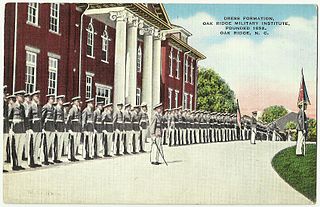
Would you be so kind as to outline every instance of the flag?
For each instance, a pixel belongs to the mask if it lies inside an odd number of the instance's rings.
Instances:
[[[240,129],[241,129],[241,114],[238,100],[237,98],[237,123]]]
[[[304,104],[302,103],[311,105],[308,94],[304,78],[303,69],[302,67],[301,73],[302,77],[300,85],[299,93],[297,103],[298,106]]]

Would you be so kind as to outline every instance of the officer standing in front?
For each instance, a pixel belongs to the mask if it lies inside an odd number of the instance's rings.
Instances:
[[[298,136],[296,146],[296,154],[297,156],[301,156],[305,154],[303,146],[304,143],[306,138],[306,135],[308,128],[307,116],[302,108],[302,104],[298,105],[299,108],[300,109],[297,116],[297,128]],[[307,104],[303,103],[304,105],[304,109],[308,108],[307,107]]]
[[[122,103],[118,103],[117,106],[117,111],[115,111],[114,116],[114,120],[113,120],[115,128],[115,138],[113,150],[115,155],[121,156],[124,150],[123,135],[124,137],[124,122],[123,109],[123,105]]]
[[[103,156],[106,157],[112,157],[112,150],[113,142],[116,142],[116,138],[114,141],[113,139],[114,129],[113,116],[113,112],[112,103],[108,103],[103,106],[104,110],[102,114],[103,133],[103,145],[104,151]],[[113,151],[113,154],[116,154],[116,151]]]
[[[96,103],[97,106],[95,111],[94,112],[93,116],[94,122],[95,137],[94,138],[94,158],[98,158],[102,157],[100,155],[102,149],[103,135],[102,114],[103,106],[104,102],[101,101]]]
[[[94,99],[92,98],[87,100],[86,101],[87,107],[83,110],[82,115],[82,129],[84,134],[83,151],[82,153],[83,159],[88,160],[93,159],[94,153],[93,145],[94,131],[93,103]]]
[[[140,148],[140,144],[139,139],[140,141],[140,136],[141,132],[139,124],[141,119],[140,106],[138,105],[136,105],[132,108],[134,109],[131,113],[132,118],[133,134],[133,153],[135,154],[139,152]]]
[[[125,130],[124,139],[124,154],[129,154],[131,153],[133,148],[132,145],[133,129],[132,125],[131,110],[131,104],[126,104],[125,106],[125,110],[123,114],[124,120],[124,126]]]
[[[57,145],[57,149],[54,161],[55,163],[59,163],[63,162],[61,160],[63,145],[65,138],[67,135],[65,132],[65,116],[63,103],[64,101],[65,95],[60,95],[56,97],[57,100],[57,104],[55,108],[55,119],[56,127]]]
[[[162,142],[161,138],[162,132],[162,103],[158,103],[160,104],[155,105],[153,109],[154,109],[154,113],[150,126],[150,133],[152,141],[151,147],[150,158],[151,164],[156,165],[162,164],[159,161],[159,153],[161,153],[163,154]]]
[[[145,145],[146,141],[147,143],[149,123],[148,111],[147,104],[143,102],[141,105],[141,116],[140,123],[141,133],[140,148],[140,152],[144,153],[145,151],[146,153]]]

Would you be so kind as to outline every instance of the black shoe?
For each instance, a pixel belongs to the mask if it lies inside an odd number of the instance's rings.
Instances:
[[[13,166],[12,169],[13,171],[17,171],[21,169],[17,166]]]
[[[3,173],[9,172],[7,170],[3,170]]]
[[[156,165],[160,165],[161,163],[160,162],[156,162]]]
[[[5,163],[10,163],[12,161],[8,160],[5,160]]]
[[[47,162],[51,165],[53,165],[55,163],[53,162]]]
[[[49,165],[49,162],[42,162],[43,165]]]
[[[138,152],[134,152],[131,154],[138,154]]]
[[[155,165],[159,165],[161,163],[157,162],[151,162],[151,164]]]
[[[130,154],[130,153],[126,151],[122,154]]]
[[[139,151],[142,153],[146,153],[146,151],[142,150]]]
[[[124,156],[122,154],[116,153],[118,154],[114,154],[117,156]]]
[[[107,155],[104,157],[114,157],[111,155]]]
[[[57,163],[62,163],[62,161],[60,160],[55,160],[52,162]]]
[[[100,156],[94,156],[95,159],[99,159],[103,157]]]
[[[20,166],[18,166],[19,170],[25,170],[25,168]]]
[[[31,168],[35,168],[38,167],[34,164],[30,164],[29,167]]]
[[[84,160],[90,160],[90,157],[85,157]]]

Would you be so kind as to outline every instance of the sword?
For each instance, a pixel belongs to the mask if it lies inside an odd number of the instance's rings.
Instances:
[[[153,141],[151,147],[152,149],[152,145],[155,144],[159,153],[161,156],[166,165],[168,166],[168,165],[164,157],[164,156],[161,151],[157,143],[155,142],[157,141]],[[150,154],[151,156],[151,151]]]

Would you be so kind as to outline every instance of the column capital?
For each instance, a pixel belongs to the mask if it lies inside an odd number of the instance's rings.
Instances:
[[[157,33],[156,31],[154,35],[156,40],[161,40],[162,41],[166,40],[166,35],[162,32],[158,30],[158,31]]]
[[[139,31],[140,36],[141,35],[145,35],[150,36],[154,35],[155,31],[155,28],[153,27],[143,27],[145,28],[141,28]]]
[[[126,16],[127,18],[127,12],[124,10],[120,10],[122,11],[114,11],[110,12],[110,20],[115,21],[125,21],[127,20]]]
[[[132,14],[128,14],[127,16],[128,26],[131,27],[138,27],[139,23],[139,21],[138,17],[137,17]]]

